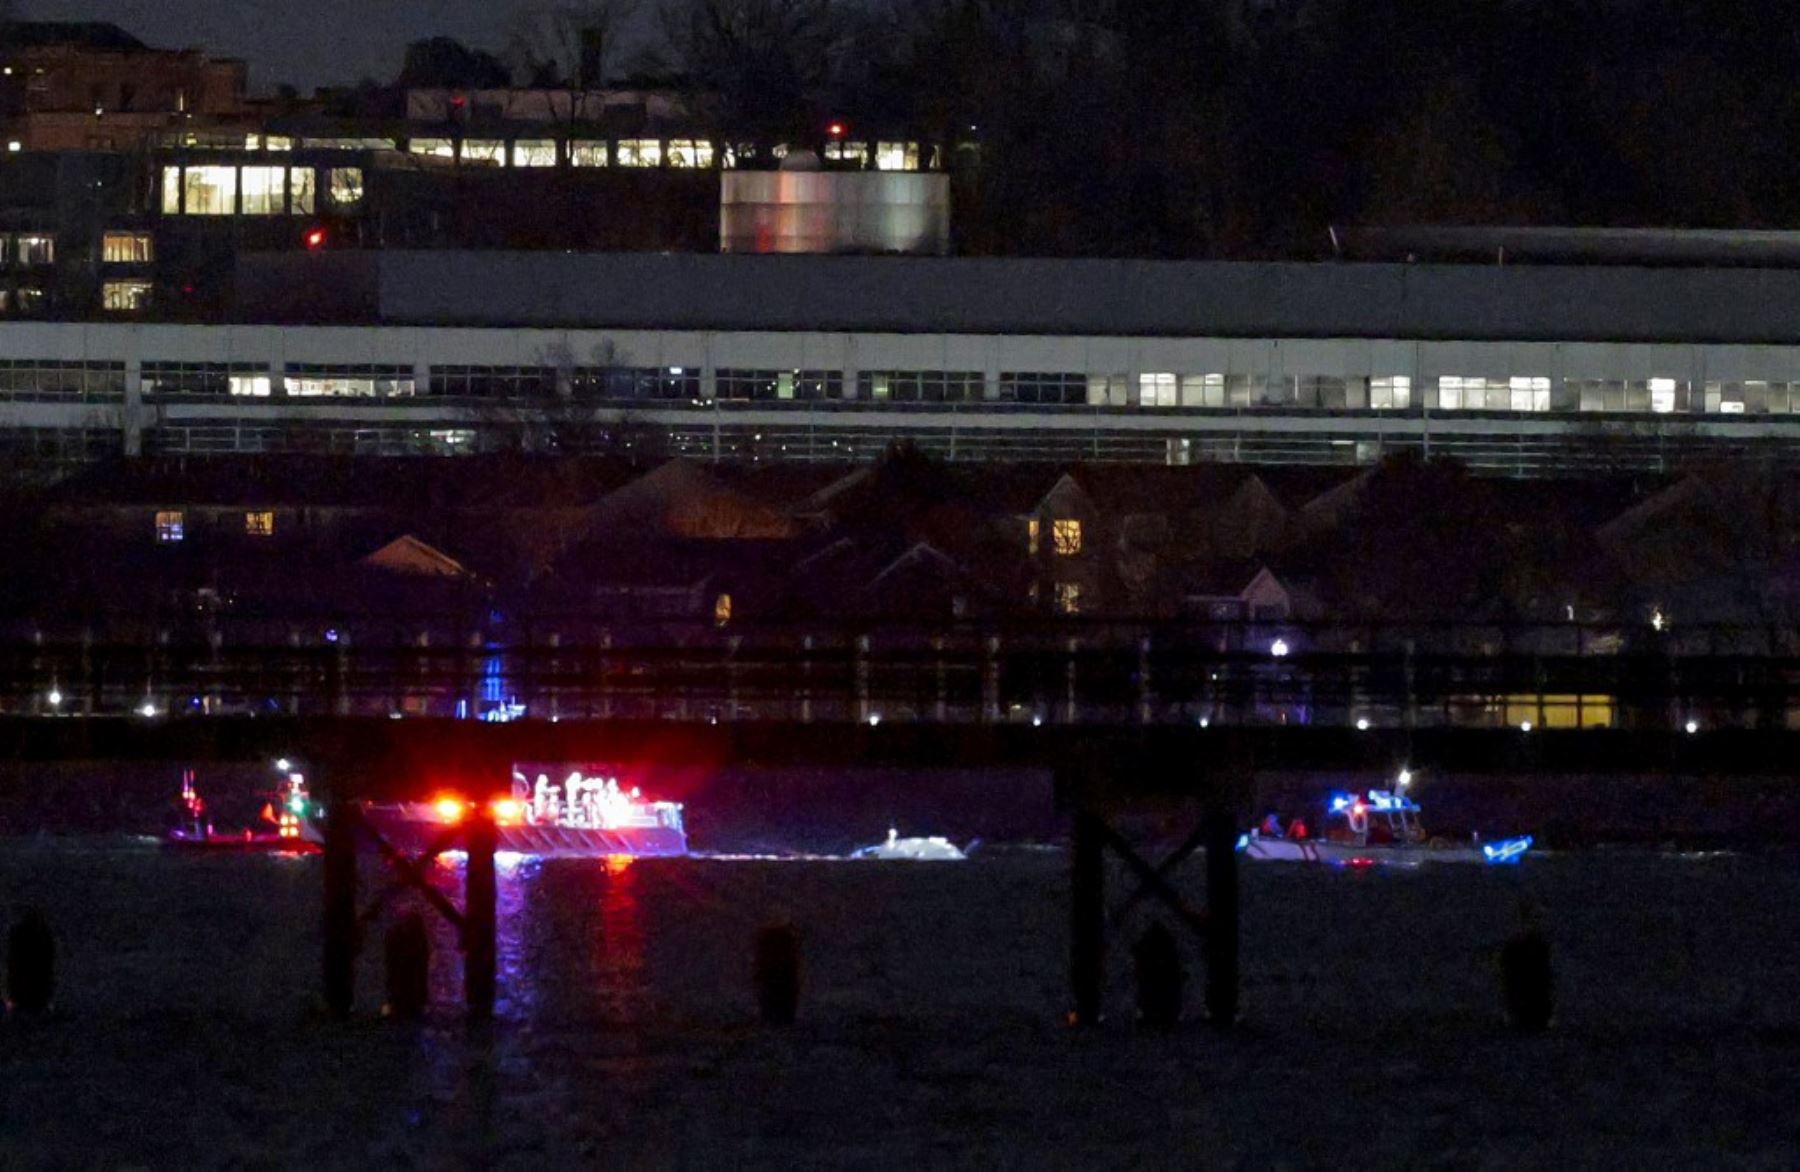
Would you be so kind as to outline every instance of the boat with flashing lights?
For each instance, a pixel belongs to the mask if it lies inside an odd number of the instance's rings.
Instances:
[[[1253,830],[1240,840],[1240,849],[1250,860],[1323,863],[1346,867],[1387,866],[1411,867],[1429,863],[1517,864],[1534,845],[1529,834],[1487,841],[1473,839],[1465,843],[1427,836],[1420,822],[1421,806],[1405,793],[1370,789],[1366,794],[1334,793],[1326,803],[1324,833],[1320,838],[1297,834],[1291,825],[1285,833],[1272,826]]]
[[[622,787],[616,777],[587,775],[576,769],[559,782],[543,771],[530,778],[520,772],[514,772],[512,797],[495,800],[490,806],[497,833],[496,850],[545,858],[624,856],[680,856],[688,853],[681,803],[646,800],[637,787]],[[444,846],[447,833],[451,850],[462,847],[453,832],[468,819],[470,808],[462,798],[444,796],[428,802],[364,803],[363,819],[392,846],[415,854]]]
[[[850,853],[850,859],[869,860],[958,861],[966,859],[966,852],[940,836],[900,838],[896,828],[890,827],[885,842],[856,849]]]
[[[206,802],[196,788],[194,770],[183,771],[178,821],[164,833],[164,845],[183,850],[219,852],[276,852],[309,853],[319,849],[309,823],[313,805],[302,773],[290,773],[281,788],[267,798],[260,815],[260,826],[220,830],[211,819]]]

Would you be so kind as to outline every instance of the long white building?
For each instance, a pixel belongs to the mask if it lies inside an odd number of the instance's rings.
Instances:
[[[215,324],[0,322],[0,451],[68,461],[114,454],[303,451],[447,455],[507,444],[555,444],[615,427],[695,456],[819,459],[864,458],[902,437],[951,458],[1360,463],[1403,448],[1459,457],[1488,472],[1531,475],[1595,468],[1666,468],[1701,457],[1800,456],[1800,272],[1758,269],[1251,264],[850,257],[771,257],[395,252],[282,257],[239,271],[245,321]],[[321,284],[344,292],[328,316],[362,324],[318,324]],[[305,311],[288,309],[283,290],[303,287]]]

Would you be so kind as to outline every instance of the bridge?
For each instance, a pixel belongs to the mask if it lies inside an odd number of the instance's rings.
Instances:
[[[1320,624],[1221,622],[1081,622],[846,625],[645,623],[614,627],[574,616],[535,616],[455,629],[422,621],[324,616],[259,619],[235,617],[194,623],[81,626],[15,622],[0,632],[0,715],[135,715],[150,721],[192,716],[446,718],[632,721],[1086,725],[1302,725],[1310,727],[1777,728],[1800,722],[1800,633],[1780,625],[1670,628],[1648,624]]]
[[[503,641],[481,631],[447,645],[398,630],[385,642],[347,625],[326,627],[317,642],[156,638],[134,641],[36,637],[0,646],[0,760],[223,761],[303,753],[327,805],[324,918],[326,1005],[349,1013],[360,923],[356,841],[377,836],[359,820],[357,801],[453,790],[475,800],[466,827],[437,846],[467,848],[463,909],[426,883],[420,862],[382,845],[393,868],[462,930],[470,1012],[491,1013],[495,979],[495,829],[486,799],[507,791],[516,761],[602,761],[707,771],[728,766],[1038,768],[1051,772],[1072,827],[1071,978],[1077,1022],[1099,1017],[1107,951],[1106,852],[1116,854],[1137,884],[1126,903],[1153,896],[1204,939],[1210,1012],[1221,1023],[1235,1019],[1237,991],[1237,841],[1256,773],[1267,769],[1390,772],[1407,763],[1448,772],[1787,776],[1800,746],[1793,633],[1773,628],[1670,631],[1581,628],[1058,625],[1054,628],[689,630],[629,641],[601,631],[582,641],[553,629]],[[1194,830],[1175,852],[1154,865],[1120,832],[1117,814],[1148,801],[1192,811]],[[1208,910],[1191,909],[1167,881],[1172,870],[1205,846]]]

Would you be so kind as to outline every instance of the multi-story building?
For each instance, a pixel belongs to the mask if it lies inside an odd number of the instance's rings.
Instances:
[[[516,446],[561,451],[643,443],[705,459],[836,459],[869,457],[901,438],[953,459],[1359,464],[1402,449],[1459,457],[1483,471],[1522,475],[1590,469],[1671,469],[1699,460],[1800,454],[1800,333],[1787,306],[1800,299],[1800,272],[1762,269],[1218,263],[469,252],[325,252],[252,259],[242,266],[237,320],[189,324],[28,322],[0,323],[0,440],[8,450],[72,458],[113,453],[324,451],[373,454],[452,453]],[[286,287],[334,291],[326,313],[281,297]]]
[[[8,22],[0,39],[0,137],[8,151],[128,151],[155,143],[170,132],[253,127],[247,96],[247,68],[241,60],[210,58],[198,50],[154,50],[115,25],[106,23]]]

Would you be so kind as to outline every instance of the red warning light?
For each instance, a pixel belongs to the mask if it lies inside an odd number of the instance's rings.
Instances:
[[[831,137],[836,138],[843,136],[846,131],[845,124],[840,121],[833,121],[827,126],[828,133]]]
[[[305,245],[308,250],[318,250],[323,248],[327,239],[327,235],[325,229],[321,227],[315,227],[310,229],[305,233],[304,240]]]

